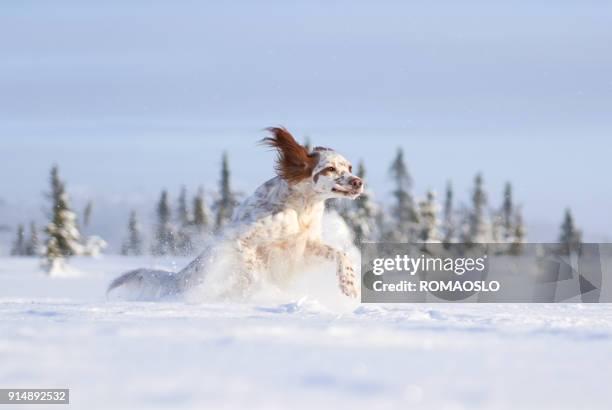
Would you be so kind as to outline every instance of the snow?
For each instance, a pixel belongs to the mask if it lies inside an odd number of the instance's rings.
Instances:
[[[609,381],[612,374],[612,305],[362,305],[339,296],[331,273],[324,267],[296,288],[303,290],[264,296],[248,301],[191,301],[129,302],[106,300],[105,286],[121,272],[140,267],[175,270],[188,262],[140,257],[104,256],[97,259],[73,258],[69,264],[79,275],[68,277],[47,277],[40,268],[37,258],[0,258],[0,386],[8,388],[71,388],[71,409],[235,409],[319,408],[488,409],[605,409],[612,403]]]

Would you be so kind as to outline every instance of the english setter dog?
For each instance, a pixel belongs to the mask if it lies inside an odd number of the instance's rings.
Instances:
[[[317,147],[311,151],[299,144],[285,128],[269,128],[270,135],[261,142],[277,151],[276,166],[276,177],[266,182],[239,206],[231,222],[221,235],[221,242],[213,246],[223,246],[230,251],[235,268],[234,290],[243,293],[258,281],[280,282],[290,272],[301,266],[307,266],[318,259],[335,262],[340,289],[346,296],[357,297],[357,290],[355,272],[346,254],[322,242],[322,221],[326,200],[334,198],[356,199],[363,191],[363,181],[353,174],[350,162],[332,149]],[[124,286],[147,288],[157,296],[180,293],[205,280],[212,249],[207,249],[187,267],[178,273],[141,269],[126,273],[112,282],[108,291]]]

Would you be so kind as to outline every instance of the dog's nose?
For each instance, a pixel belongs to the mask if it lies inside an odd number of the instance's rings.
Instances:
[[[362,188],[363,184],[363,180],[361,178],[355,177],[350,181],[351,186],[355,189],[359,189]]]

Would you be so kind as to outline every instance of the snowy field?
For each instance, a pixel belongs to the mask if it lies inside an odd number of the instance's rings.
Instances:
[[[71,388],[71,409],[209,409],[244,408],[269,409],[296,408],[525,409],[609,409],[612,403],[609,385],[612,374],[612,307],[608,305],[414,305],[382,306],[362,305],[335,297],[333,280],[308,291],[301,300],[292,295],[278,295],[247,302],[108,302],[104,286],[117,274],[137,266],[173,267],[168,261],[107,256],[99,259],[76,259],[71,263],[81,276],[69,278],[48,278],[39,271],[37,259],[0,258],[0,386],[8,388]]]

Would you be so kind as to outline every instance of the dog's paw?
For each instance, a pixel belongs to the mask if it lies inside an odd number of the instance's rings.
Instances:
[[[354,298],[356,299],[358,296],[358,292],[356,286],[352,283],[347,283],[341,282],[340,287],[343,294],[349,297]]]

